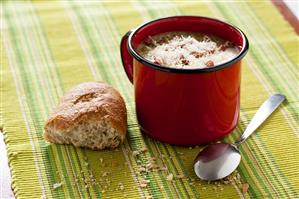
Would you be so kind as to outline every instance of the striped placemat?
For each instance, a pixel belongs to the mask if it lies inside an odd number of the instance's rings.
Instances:
[[[8,151],[12,180],[12,188],[17,198],[299,198],[299,69],[298,65],[299,53],[299,41],[295,31],[271,1],[247,1],[234,3],[214,1],[195,2],[175,1],[152,2],[148,1],[90,1],[84,3],[80,1],[29,1],[23,2],[15,1],[2,1],[1,6],[1,122]],[[241,115],[238,128],[224,140],[231,143],[240,135],[257,109],[269,95],[278,92],[287,95],[287,101],[274,114],[241,148],[243,159],[236,173],[229,180],[218,182],[205,182],[197,179],[192,169],[193,159],[202,146],[191,148],[173,146],[156,141],[140,133],[135,117],[133,90],[123,70],[119,53],[119,45],[121,37],[126,31],[148,20],[171,15],[201,15],[218,18],[229,22],[241,28],[248,37],[251,45],[250,50],[243,62],[242,71]],[[128,110],[128,133],[125,143],[116,150],[95,151],[67,146],[46,143],[43,138],[43,125],[51,110],[65,92],[76,84],[94,80],[102,80],[112,85],[119,90],[125,99]],[[140,155],[134,156],[132,151],[141,151]],[[153,165],[159,169],[148,169]],[[145,166],[149,171],[143,171]]]

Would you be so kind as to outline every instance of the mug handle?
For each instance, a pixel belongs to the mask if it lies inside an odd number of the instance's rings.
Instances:
[[[122,37],[121,41],[120,50],[122,63],[127,76],[131,83],[133,84],[133,58],[129,52],[128,49],[128,38],[129,36],[132,32],[132,30],[130,30]]]

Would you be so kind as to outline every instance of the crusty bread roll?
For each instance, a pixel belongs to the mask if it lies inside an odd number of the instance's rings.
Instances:
[[[94,150],[98,150],[106,148],[114,148],[124,141],[127,129],[127,115],[124,101],[119,92],[112,87],[104,83],[98,82],[87,82],[79,85],[70,90],[61,100],[60,104],[56,107],[47,122],[46,120],[44,137],[47,141],[62,144],[72,144],[78,147],[86,147]]]

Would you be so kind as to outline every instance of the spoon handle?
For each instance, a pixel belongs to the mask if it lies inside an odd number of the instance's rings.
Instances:
[[[275,94],[271,96],[262,104],[262,105],[256,113],[249,124],[244,132],[239,139],[235,143],[235,145],[239,145],[245,141],[264,121],[268,118],[281,103],[285,100],[285,96],[280,94]]]

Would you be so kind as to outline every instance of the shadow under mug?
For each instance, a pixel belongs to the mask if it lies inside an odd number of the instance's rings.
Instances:
[[[220,139],[232,131],[236,126],[239,118],[240,102],[240,84],[241,60],[248,51],[249,45],[247,38],[241,30],[229,24],[216,19],[198,16],[172,16],[174,17],[161,18],[144,24],[133,30],[128,32],[122,39],[121,44],[121,55],[124,68],[129,80],[134,84],[136,111],[138,122],[143,132],[156,139],[167,143],[179,145],[190,145],[205,144]],[[165,67],[155,64],[145,59],[136,52],[136,49],[140,43],[150,36],[166,32],[179,32],[177,31],[190,32],[198,32],[210,35],[214,35],[231,42],[240,47],[240,51],[239,55],[227,62],[211,68],[197,69],[181,69]]]

